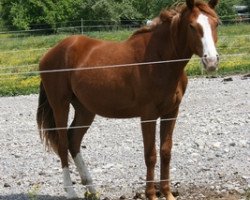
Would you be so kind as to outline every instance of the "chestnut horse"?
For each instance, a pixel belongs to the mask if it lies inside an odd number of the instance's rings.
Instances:
[[[200,1],[186,0],[186,4],[180,5],[172,9],[165,10],[147,26],[137,30],[128,40],[121,42],[111,42],[93,39],[83,36],[74,36],[67,38],[46,53],[40,62],[41,80],[39,103],[37,114],[37,121],[41,137],[60,157],[63,174],[63,182],[68,198],[78,198],[74,190],[70,176],[68,157],[69,151],[80,174],[82,182],[92,194],[96,192],[89,172],[81,155],[80,146],[82,139],[92,122],[96,114],[111,118],[125,118],[140,117],[141,122],[151,120],[147,123],[141,123],[144,146],[145,163],[147,168],[146,177],[146,197],[151,200],[156,199],[156,193],[154,185],[154,170],[156,162],[155,134],[156,130],[156,120],[160,117],[160,167],[160,190],[167,200],[174,200],[170,190],[169,170],[172,142],[172,134],[175,124],[175,120],[165,120],[169,119],[176,119],[180,103],[187,85],[187,78],[184,69],[193,54],[200,56],[206,70],[213,71],[218,67],[219,57],[216,49],[218,17],[214,10],[219,0],[211,0],[207,3]],[[68,117],[70,104],[74,106],[75,114],[71,127],[67,128]],[[175,60],[171,62],[152,63],[159,61],[170,61]]]

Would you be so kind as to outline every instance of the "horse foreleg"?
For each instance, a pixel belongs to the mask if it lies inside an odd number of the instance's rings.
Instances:
[[[176,118],[178,112],[174,112],[173,114],[165,116],[161,118],[160,133],[160,147],[161,167],[161,183],[160,181],[161,190],[162,194],[166,197],[166,200],[175,200],[171,192],[170,187],[169,173],[170,169],[171,152],[172,146],[172,135],[176,120],[172,120],[172,118]]]
[[[157,199],[156,194],[154,180],[154,172],[156,161],[156,155],[155,138],[155,134],[156,122],[151,122],[147,123],[141,122],[143,138],[144,146],[144,151],[145,163],[147,168],[146,183],[146,189],[145,194],[146,192],[146,196],[149,200],[153,200]]]

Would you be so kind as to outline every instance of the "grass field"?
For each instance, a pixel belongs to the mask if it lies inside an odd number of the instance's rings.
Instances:
[[[39,60],[46,51],[68,35],[67,34],[47,35],[39,35],[41,36],[33,35],[29,36],[25,35],[7,34],[2,34],[0,37],[0,96],[9,96],[25,94],[37,93],[40,80],[38,74],[34,72],[37,71]],[[224,25],[219,28],[219,35],[218,50],[221,56],[220,70],[217,73],[221,75],[236,73],[243,73],[250,72],[250,24],[238,24],[236,25]],[[133,30],[122,30],[124,31],[96,32],[85,33],[92,37],[108,40],[112,40],[119,41],[124,40],[132,34]],[[193,76],[201,75],[202,74],[200,61],[194,57],[188,65],[187,70],[188,75]],[[27,74],[18,74],[16,73],[31,72]]]

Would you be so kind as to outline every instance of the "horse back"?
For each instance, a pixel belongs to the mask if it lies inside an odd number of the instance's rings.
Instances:
[[[60,42],[55,46],[48,51],[42,58],[39,65],[40,69],[40,70],[44,70],[67,69],[73,67],[77,64],[78,60],[82,57],[86,57],[86,53],[87,55],[95,45],[96,46],[101,43],[102,43],[102,41],[90,38],[83,36],[72,36],[65,39]]]

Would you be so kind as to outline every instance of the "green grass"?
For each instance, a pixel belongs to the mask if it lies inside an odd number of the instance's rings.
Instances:
[[[30,36],[5,34],[6,35],[0,35],[0,96],[8,96],[26,94],[37,93],[40,79],[38,75],[32,72],[37,70],[39,61],[45,52],[60,41],[68,36],[67,34],[49,35],[43,35],[39,36],[35,35]],[[237,25],[224,25],[219,28],[219,33],[218,50],[221,56],[220,68],[218,74],[223,75],[250,72],[250,24],[239,24]],[[91,37],[107,40],[119,41],[127,39],[132,34],[133,30],[117,30],[119,31],[105,32],[91,32],[85,33]],[[202,75],[200,60],[194,57],[189,63],[186,69],[188,75],[192,76]],[[21,73],[24,72],[31,72],[31,74],[25,75],[17,75],[14,73]]]

